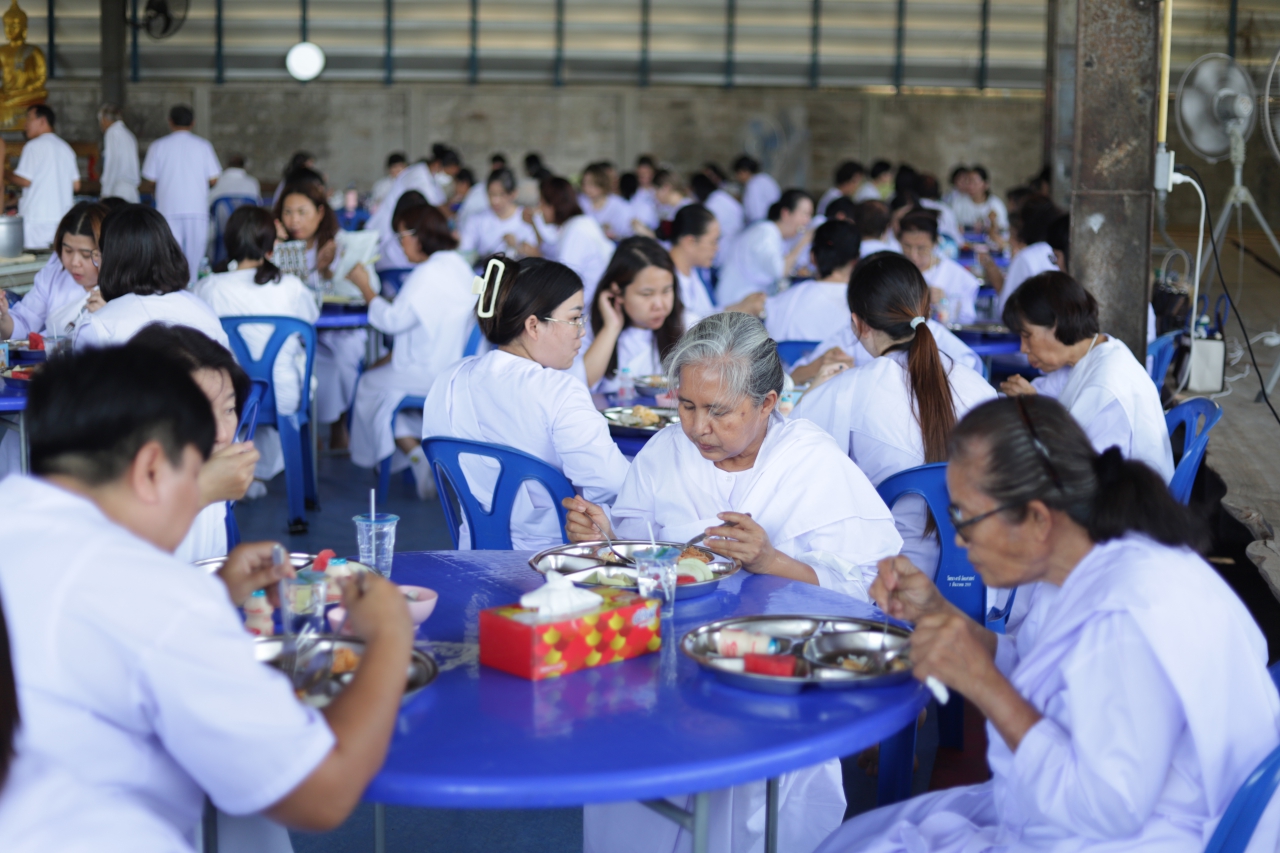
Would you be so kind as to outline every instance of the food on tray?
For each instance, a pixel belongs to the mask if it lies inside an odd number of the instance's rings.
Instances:
[[[771,676],[794,677],[797,665],[797,658],[791,655],[755,654],[749,653],[743,656],[745,672]]]
[[[320,551],[313,563],[313,570],[319,572],[326,572],[331,559],[335,558],[337,553],[330,549],[325,549]]]
[[[778,641],[774,638],[763,634],[737,629],[726,628],[719,631],[717,637],[717,650],[719,654],[728,657],[742,657],[748,654],[775,654],[778,650]]]
[[[332,675],[339,675],[356,670],[360,661],[359,655],[349,647],[337,646],[332,652]]]
[[[29,349],[33,351],[41,351],[45,350],[45,342],[43,336],[32,331],[28,336],[28,341]]]
[[[682,551],[679,557],[680,562],[691,559],[700,561],[704,563],[709,563],[714,559],[702,550],[694,546],[690,546]]]
[[[29,381],[35,373],[35,369],[30,367],[15,367],[3,371],[0,375],[7,379],[12,379],[25,381]]]
[[[715,576],[707,564],[700,559],[692,558],[682,558],[677,564],[678,577],[691,577],[697,582],[713,580]]]
[[[612,576],[604,572],[595,572],[585,580],[586,583],[621,587],[636,587],[636,580],[626,575],[616,575]]]
[[[625,426],[636,427],[650,427],[657,426],[661,421],[661,417],[651,408],[641,405],[634,405],[629,411],[625,410],[620,413],[619,422]]]
[[[638,377],[636,381],[637,385],[653,388],[666,388],[668,383],[666,376],[657,374],[652,375],[646,375]]]
[[[874,656],[868,655],[846,655],[839,660],[840,666],[847,670],[863,674],[871,674],[881,671]],[[907,669],[910,665],[908,660],[903,657],[897,657],[889,662],[883,672],[899,672]]]

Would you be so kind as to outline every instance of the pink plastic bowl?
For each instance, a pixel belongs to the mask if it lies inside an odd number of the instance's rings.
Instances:
[[[422,623],[429,617],[436,607],[439,596],[437,592],[428,588],[415,586],[402,586],[398,587],[406,597],[412,620],[415,625]]]

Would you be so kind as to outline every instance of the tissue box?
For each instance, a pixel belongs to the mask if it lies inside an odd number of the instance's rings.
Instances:
[[[540,680],[635,657],[659,650],[661,646],[660,601],[646,598],[627,590],[603,588],[595,591],[605,600],[597,608],[563,616],[539,617],[536,611],[513,605],[487,609],[479,613],[480,663],[530,680]]]

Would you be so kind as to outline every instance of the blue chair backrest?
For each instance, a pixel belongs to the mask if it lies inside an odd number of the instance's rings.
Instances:
[[[801,358],[813,351],[818,345],[820,341],[780,341],[776,343],[777,348],[780,359],[785,367],[789,367]]]
[[[935,584],[946,599],[980,624],[985,624],[986,589],[981,579],[968,561],[966,551],[955,544],[955,532],[948,513],[950,501],[945,478],[947,462],[929,464],[901,471],[884,480],[877,489],[881,497],[890,508],[904,495],[919,495],[925,500],[935,520],[940,541],[941,553]]]
[[[473,327],[463,353],[463,357],[468,357],[477,354],[481,341],[482,333],[478,323]]]
[[[398,293],[406,277],[415,269],[411,267],[409,268],[390,268],[378,271],[378,275],[382,285],[384,296],[391,297]]]
[[[513,548],[510,533],[511,510],[521,485],[528,480],[536,481],[545,487],[555,505],[562,531],[568,513],[559,502],[576,494],[572,485],[562,473],[538,458],[506,446],[446,437],[428,437],[423,439],[422,445],[435,474],[440,498],[455,546],[459,545],[460,520],[445,487],[446,483],[456,496],[471,535],[471,547],[475,550],[509,550]],[[460,464],[460,455],[473,455],[496,459],[501,466],[488,512],[472,494]]]
[[[270,389],[270,383],[254,378],[251,382],[251,387],[244,404],[236,431],[236,442],[252,441],[256,432],[260,408]]]
[[[1178,330],[1164,334],[1148,345],[1147,354],[1152,360],[1150,374],[1158,390],[1163,387],[1165,378],[1176,350],[1177,341],[1181,334],[1182,330]]]
[[[232,213],[239,207],[249,205],[255,206],[259,204],[259,198],[252,197],[222,196],[214,199],[210,207],[210,216],[215,228],[215,236],[212,256],[210,260],[211,265],[216,265],[227,258],[224,236],[226,223]]]
[[[1193,483],[1206,451],[1210,430],[1222,417],[1221,405],[1207,398],[1191,398],[1166,413],[1166,424],[1171,436],[1179,424],[1186,424],[1186,429],[1182,456],[1177,465],[1169,487],[1175,499],[1184,504],[1188,503]],[[1203,416],[1203,426],[1197,426]]]
[[[1264,759],[1247,779],[1233,797],[1205,849],[1206,853],[1244,853],[1262,816],[1280,784],[1280,746]],[[1272,678],[1280,688],[1280,663],[1268,669]]]
[[[264,422],[274,422],[276,415],[275,389],[272,381],[273,367],[281,348],[291,335],[300,335],[304,344],[306,355],[301,394],[300,413],[306,413],[309,407],[311,380],[316,350],[316,331],[313,325],[293,317],[272,316],[221,317],[221,323],[228,336],[232,354],[251,379],[263,381],[269,386],[260,406],[258,418]],[[255,324],[273,326],[273,330],[260,358],[253,358],[243,337],[241,327]]]

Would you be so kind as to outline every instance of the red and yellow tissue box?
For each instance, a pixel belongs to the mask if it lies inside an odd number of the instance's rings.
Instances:
[[[513,605],[486,609],[479,614],[480,663],[531,680],[546,679],[655,652],[661,648],[660,602],[626,590],[603,588],[594,591],[603,599],[601,606],[575,614],[540,617],[535,610]]]

